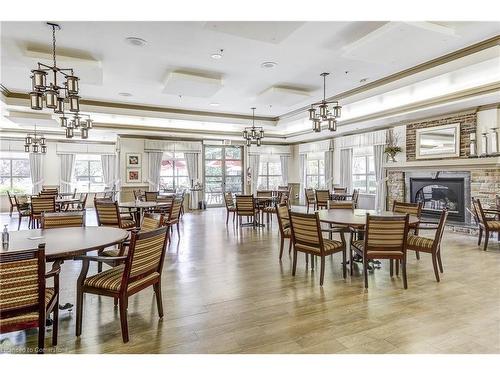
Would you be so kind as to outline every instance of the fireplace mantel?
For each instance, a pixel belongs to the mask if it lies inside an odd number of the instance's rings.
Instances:
[[[384,165],[384,168],[391,170],[398,170],[419,169],[423,168],[428,169],[437,169],[442,170],[443,168],[458,169],[466,169],[489,168],[500,167],[500,157],[485,157],[483,158],[461,158],[451,159],[431,160],[427,160],[396,162],[392,163],[387,161]]]

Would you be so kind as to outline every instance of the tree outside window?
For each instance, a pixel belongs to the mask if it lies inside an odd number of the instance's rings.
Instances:
[[[306,177],[306,187],[316,189],[325,187],[325,176],[324,159],[316,159],[312,160],[307,160]]]
[[[28,155],[24,153],[11,153],[5,152],[0,158],[0,194],[4,194],[8,191],[15,194],[30,194],[32,191],[32,185]]]
[[[72,182],[72,189],[76,188],[78,192],[88,193],[89,192],[101,192],[105,190],[105,185],[102,168],[101,157],[100,155],[83,154],[77,154],[75,158],[75,164]]]

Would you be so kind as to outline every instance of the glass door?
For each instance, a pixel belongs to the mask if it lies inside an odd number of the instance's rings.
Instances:
[[[223,197],[225,192],[231,192],[235,194],[241,194],[243,190],[243,149],[241,146],[204,146],[204,174],[205,200],[208,206],[220,206],[224,205],[224,201]]]

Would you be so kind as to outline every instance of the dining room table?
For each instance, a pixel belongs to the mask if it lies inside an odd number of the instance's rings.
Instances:
[[[254,197],[254,204],[257,209],[259,212],[257,216],[260,217],[260,220],[257,220],[256,226],[261,227],[265,227],[265,224],[263,223],[264,219],[264,208],[271,206],[273,206],[278,200],[278,196],[272,195],[274,196],[260,196]]]
[[[129,210],[135,216],[134,218],[136,222],[137,226],[140,226],[140,221],[144,211],[147,210],[151,210],[163,207],[167,207],[169,204],[169,202],[144,201],[137,200],[133,201],[121,202],[117,204],[121,208],[125,208]]]
[[[333,200],[343,200],[352,199],[353,195],[354,194],[348,193],[337,193],[334,192],[330,193],[330,199]]]

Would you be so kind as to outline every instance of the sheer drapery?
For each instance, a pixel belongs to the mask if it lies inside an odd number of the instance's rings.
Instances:
[[[341,187],[346,187],[348,192],[352,192],[352,164],[353,152],[352,148],[347,148],[340,151],[340,181]]]
[[[158,191],[159,187],[160,177],[161,164],[163,156],[163,152],[148,152],[148,177],[149,191]]]
[[[193,186],[194,182],[198,179],[198,153],[184,153],[184,157],[185,157],[188,175],[190,186]]]
[[[107,155],[102,154],[101,157],[101,162],[102,166],[104,183],[106,188],[113,189],[116,183],[116,155]]]
[[[325,178],[325,188],[329,190],[331,190],[333,185],[334,171],[334,152],[332,148],[331,150],[325,151],[324,156]]]
[[[30,170],[31,178],[33,186],[33,194],[37,194],[41,191],[43,182],[43,159],[42,154],[38,153],[39,154],[30,153],[29,156]]]
[[[260,161],[260,156],[258,155],[249,155],[249,165],[251,173],[251,192],[256,194],[258,182],[259,167]]]
[[[289,168],[288,164],[289,160],[289,156],[285,155],[281,155],[280,157],[282,180],[282,185],[284,186],[288,186],[288,168]]]
[[[71,191],[71,185],[72,177],[74,169],[75,161],[75,154],[60,154],[60,192],[66,193]]]
[[[385,154],[384,153],[385,145],[373,145],[374,153],[374,161],[375,173],[376,185],[375,208],[377,210],[385,210],[385,183],[383,163],[384,158]]]
[[[299,167],[300,183],[299,202],[301,205],[305,204],[305,190],[307,181],[306,180],[307,157],[307,154],[300,154],[299,157]]]

